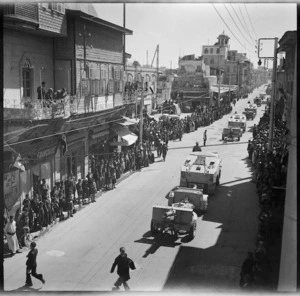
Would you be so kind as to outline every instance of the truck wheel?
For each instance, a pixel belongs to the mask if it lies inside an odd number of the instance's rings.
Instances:
[[[189,237],[192,241],[193,238],[194,240],[195,234],[196,227],[195,224],[192,224],[189,231]]]
[[[154,226],[154,224],[152,220],[151,221],[151,227],[150,225],[151,232],[152,236],[153,235],[157,234],[157,230]]]

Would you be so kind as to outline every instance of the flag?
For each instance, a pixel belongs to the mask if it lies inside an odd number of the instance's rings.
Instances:
[[[21,170],[22,171],[26,171],[25,167],[22,162],[21,156],[19,155],[18,155],[14,163],[13,167],[14,167]]]
[[[65,134],[63,134],[61,138],[61,142],[63,155],[65,155],[65,154],[68,150],[67,143],[67,139]]]

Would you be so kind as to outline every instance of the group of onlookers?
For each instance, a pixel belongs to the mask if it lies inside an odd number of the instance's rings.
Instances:
[[[90,154],[91,165],[91,169],[85,178],[76,180],[72,175],[66,179],[68,180],[56,182],[51,190],[44,179],[40,181],[34,187],[34,191],[31,199],[27,194],[24,200],[21,212],[16,214],[15,220],[16,236],[20,246],[26,246],[30,240],[30,233],[47,227],[57,221],[63,220],[67,217],[72,217],[76,212],[76,205],[81,205],[96,201],[95,195],[105,190],[115,189],[117,181],[124,173],[132,171],[139,170],[143,167],[147,167],[155,161],[154,151],[156,151],[156,156],[165,160],[168,150],[168,141],[177,139],[181,140],[184,133],[193,131],[199,127],[207,125],[216,120],[231,110],[230,104],[222,104],[221,107],[199,107],[192,115],[182,119],[178,117],[162,117],[158,122],[146,115],[144,119],[144,124],[143,143],[138,142],[131,147],[127,147],[120,152],[115,152],[108,154]],[[43,96],[43,89],[38,90]],[[138,128],[134,132],[139,133]]]
[[[266,285],[272,280],[272,260],[274,265],[279,263],[274,263],[274,252],[279,251],[273,246],[276,246],[276,241],[281,235],[283,223],[283,217],[286,181],[287,176],[288,156],[286,137],[290,132],[286,127],[284,122],[276,119],[275,123],[272,150],[269,149],[269,117],[265,113],[258,125],[253,127],[253,141],[249,140],[247,150],[254,169],[253,180],[256,185],[261,211],[259,215],[259,225],[257,241],[257,246],[254,252],[254,267],[255,273],[252,278],[256,275],[260,277]]]

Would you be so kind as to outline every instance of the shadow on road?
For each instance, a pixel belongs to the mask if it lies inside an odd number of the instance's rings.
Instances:
[[[164,233],[160,233],[153,237],[150,231],[149,231],[143,235],[143,238],[133,241],[137,243],[151,244],[150,248],[148,248],[143,256],[143,258],[145,258],[152,254],[153,254],[161,247],[169,247],[173,248],[181,244],[180,242],[176,242],[178,239],[178,237],[170,234],[168,232]]]
[[[231,145],[244,144],[248,144],[248,142],[246,141],[240,142],[242,141],[236,142],[237,141],[233,142],[228,142],[224,143],[221,139],[220,141],[222,141],[222,143],[209,145],[203,146],[199,146],[204,149],[207,147],[211,147],[222,146],[226,144],[227,145]],[[185,146],[169,148],[169,150],[184,149],[190,148],[192,153],[192,149],[194,146],[194,145],[192,146]]]
[[[235,293],[240,292],[239,285],[239,274],[242,263],[246,256],[248,251],[253,251],[257,240],[257,232],[259,208],[257,202],[257,198],[255,184],[249,181],[243,183],[228,185],[232,182],[228,182],[225,186],[220,185],[217,190],[217,194],[209,199],[208,211],[203,216],[202,220],[198,222],[196,236],[192,242],[188,245],[181,245],[172,266],[171,267],[163,289],[164,291],[177,289],[188,290]]]
[[[8,292],[37,292],[42,288],[35,288],[29,287],[25,285],[23,286],[22,286],[16,289],[7,291]]]

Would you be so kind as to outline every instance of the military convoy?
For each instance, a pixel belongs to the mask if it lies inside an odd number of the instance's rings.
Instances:
[[[181,187],[188,187],[192,188],[196,186],[198,189],[202,189],[204,194],[215,194],[216,188],[219,184],[221,175],[221,159],[217,153],[207,152],[193,152],[189,154],[184,163],[181,167],[180,184]]]
[[[243,130],[244,133],[246,129],[246,116],[243,114],[239,114],[235,113],[229,117],[228,123],[228,127],[235,128],[239,128]]]
[[[194,238],[197,225],[198,214],[201,212],[206,212],[208,204],[208,194],[214,194],[221,176],[221,159],[217,153],[203,152],[191,152],[188,156],[184,164],[181,168],[180,185],[172,189],[166,196],[168,200],[168,205],[154,205],[152,209],[152,216],[150,228],[153,236],[159,233],[165,232],[170,230],[173,234],[175,236],[182,233],[187,233],[190,239]]]
[[[248,104],[245,105],[245,108],[243,113],[246,117],[247,120],[251,119],[253,120],[257,114],[257,105],[255,104],[251,104],[249,101]]]

